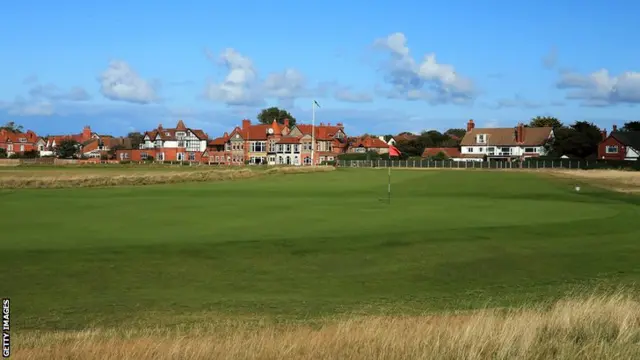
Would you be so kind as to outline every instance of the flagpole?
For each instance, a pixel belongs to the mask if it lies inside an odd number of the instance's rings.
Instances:
[[[311,160],[312,166],[315,166],[315,116],[315,108],[316,104],[315,100],[313,100],[312,105],[312,141]]]
[[[388,202],[390,205],[391,197],[391,166],[389,166],[388,169]],[[390,163],[389,165],[391,165]]]

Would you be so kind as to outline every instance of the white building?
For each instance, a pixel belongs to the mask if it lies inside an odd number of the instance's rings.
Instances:
[[[461,159],[475,160],[482,159],[486,156],[489,159],[514,159],[534,157],[538,157],[545,154],[545,150],[544,146],[547,141],[553,138],[553,127],[526,127],[522,124],[518,124],[515,128],[475,128],[474,120],[469,120],[467,127],[467,131],[461,142]]]

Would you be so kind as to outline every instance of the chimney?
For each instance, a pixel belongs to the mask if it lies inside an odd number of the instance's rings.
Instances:
[[[159,124],[157,128],[158,130],[162,130],[163,129],[162,124]]]
[[[223,136],[224,138],[225,136],[225,138],[229,136],[227,132],[225,132]]]
[[[467,132],[469,132],[476,127],[475,126],[473,119],[470,119],[467,124]]]
[[[602,130],[601,131],[601,136],[603,140],[607,138],[607,132],[606,128]]]
[[[327,126],[331,126],[331,125],[330,121],[328,124],[327,122]]]
[[[343,128],[343,126],[344,128],[343,123],[339,122],[335,125],[341,128]]]
[[[85,140],[85,141],[90,139],[91,137],[91,129],[88,125],[83,128],[82,137],[82,139]]]
[[[251,125],[251,120],[245,119],[242,122],[242,129],[244,130],[248,129]]]
[[[519,123],[517,126],[516,131],[516,142],[519,143],[523,143],[524,141],[524,125],[523,123]]]
[[[284,126],[287,128],[289,128],[289,120],[290,119],[286,118],[284,120]]]
[[[613,125],[612,128],[612,132],[616,132],[617,130],[617,125]]]
[[[324,126],[324,123],[322,122],[321,121],[320,126]]]

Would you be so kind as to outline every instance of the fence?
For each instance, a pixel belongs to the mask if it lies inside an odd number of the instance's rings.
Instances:
[[[513,162],[505,161],[465,161],[443,160],[337,160],[337,166],[342,167],[371,168],[379,167],[406,168],[425,168],[448,169],[577,169],[617,169],[640,170],[640,161],[585,160],[564,159],[534,159],[521,162],[517,161]]]

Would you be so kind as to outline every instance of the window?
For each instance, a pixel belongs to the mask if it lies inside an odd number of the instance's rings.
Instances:
[[[504,154],[510,154],[511,152],[511,148],[509,147],[502,147],[501,149],[501,153]]]
[[[281,156],[278,157],[278,162],[279,164],[283,164],[284,162],[284,158]]]
[[[487,151],[489,155],[493,155],[495,152],[495,148],[493,147],[487,147]]]
[[[250,151],[253,152],[265,152],[266,150],[266,142],[264,141],[254,141],[250,143]]]
[[[157,147],[162,147],[162,140],[156,140],[155,145]]]
[[[196,157],[195,152],[190,152],[188,155],[189,162],[190,161],[195,161],[196,159]]]
[[[219,162],[220,160],[220,156],[216,156],[215,158],[215,162]]]
[[[184,159],[184,154],[182,153],[177,153],[177,161],[183,161]]]
[[[157,160],[162,161],[164,161],[164,153],[160,152],[162,153],[158,153],[157,156]]]
[[[479,150],[480,153],[484,152],[484,148],[480,147]]]
[[[618,153],[618,146],[606,146],[606,153],[610,154],[614,153]]]
[[[524,150],[525,153],[533,153],[537,152],[537,148],[533,147],[525,147]]]
[[[39,145],[38,148],[39,151],[44,151],[44,146],[43,145]]]
[[[277,140],[273,139],[269,141],[269,151],[271,152],[275,152],[276,146],[276,141]]]
[[[486,143],[486,134],[480,134],[476,136],[476,142],[482,144]]]
[[[359,148],[355,148],[354,151],[354,152],[359,153],[365,153],[366,151],[367,150],[363,147],[357,147]]]
[[[148,158],[148,154],[146,152],[142,152],[141,155],[141,159],[143,160],[147,160]]]
[[[310,165],[311,163],[311,158],[309,157],[305,157],[304,160],[304,164],[306,165]]]
[[[170,136],[170,132],[165,132],[166,137],[167,136]]]
[[[285,152],[289,153],[290,151],[291,153],[291,146],[290,144],[286,144],[285,147]]]
[[[312,148],[311,143],[303,143],[303,151],[311,151]]]
[[[474,150],[472,147],[468,147],[470,148],[467,148],[467,152],[469,153],[473,153],[473,149]]]
[[[20,145],[20,152],[24,152],[25,150],[25,149],[24,145]]]
[[[299,153],[300,151],[300,145],[296,144],[294,146],[293,144],[294,150],[295,153]]]
[[[7,147],[7,151],[10,152],[14,151],[13,150],[13,145],[11,144],[10,143]]]
[[[19,142],[23,142],[23,143],[27,142],[27,139],[25,138],[21,138],[20,137]]]

